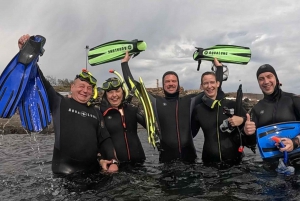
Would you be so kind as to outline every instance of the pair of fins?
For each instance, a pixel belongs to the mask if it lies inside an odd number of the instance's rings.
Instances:
[[[147,92],[143,81],[141,77],[139,79],[139,83],[136,83],[136,81],[134,81],[129,77],[128,76],[128,81],[130,85],[130,87],[129,87],[134,94],[139,100],[142,103],[145,115],[147,132],[148,134],[148,141],[155,149],[155,147],[159,150],[161,150],[160,141],[159,135],[158,134],[159,132],[154,112],[152,104],[149,97],[148,92]]]
[[[289,138],[291,139],[299,135],[300,131],[300,122],[298,121],[294,121],[290,122],[286,122],[274,124],[258,128],[256,134],[257,142],[260,153],[262,158],[269,158],[284,157],[284,153],[280,152],[278,148],[275,145],[275,143],[273,139],[274,137],[283,138]],[[288,151],[288,155],[296,153],[300,151],[300,148],[298,148],[289,153]]]
[[[198,62],[197,72],[198,70],[199,72],[201,61],[204,60],[209,61],[213,61],[215,57],[216,58],[217,58],[219,62],[229,63],[246,65],[250,60],[251,58],[251,51],[249,47],[238,46],[234,45],[215,45],[215,46],[208,48],[200,48],[196,47],[196,50],[193,54],[193,59]]]
[[[138,55],[141,52],[146,50],[147,46],[147,45],[144,41],[135,39],[135,40],[130,41],[122,40],[116,40],[109,42],[105,43],[90,49],[88,53],[88,61],[91,66],[99,65],[102,64],[122,59],[125,55],[127,50],[130,56],[134,54],[134,57]]]
[[[14,57],[1,74],[0,79],[0,118],[11,118],[15,113],[18,108],[22,125],[26,130],[33,132],[39,132],[48,126],[51,122],[51,118],[48,97],[46,91],[39,74],[37,64],[39,57],[43,55],[44,51],[43,47],[46,41],[46,39],[42,36],[36,35],[38,36],[31,36],[23,46],[19,53]]]

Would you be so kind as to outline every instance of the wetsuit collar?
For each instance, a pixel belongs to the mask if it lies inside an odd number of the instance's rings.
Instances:
[[[224,100],[225,94],[223,91],[218,91],[218,93],[216,99],[214,100],[208,97],[204,94],[202,98],[203,103],[212,109],[216,106],[219,105],[217,106],[221,106],[221,102],[223,98]]]
[[[176,92],[172,94],[169,93],[164,90],[165,98],[168,100],[174,100],[178,99],[179,95],[179,91]]]
[[[279,99],[281,97],[282,91],[279,86],[279,84],[276,84],[276,86],[273,93],[269,95],[268,95],[264,93],[264,99],[265,99],[269,101],[275,101]]]

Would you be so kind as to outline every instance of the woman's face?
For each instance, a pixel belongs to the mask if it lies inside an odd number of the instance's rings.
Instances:
[[[121,87],[119,87],[119,88],[115,90],[111,90],[106,92],[107,99],[111,106],[113,107],[117,107],[122,103],[123,97],[123,91]]]

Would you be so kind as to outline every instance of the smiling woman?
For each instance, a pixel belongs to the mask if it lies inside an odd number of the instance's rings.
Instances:
[[[141,124],[144,128],[146,127],[144,114],[136,107],[130,104],[124,102],[125,98],[125,93],[123,87],[123,83],[117,78],[113,77],[108,79],[102,84],[102,88],[104,92],[100,106],[100,110],[104,118],[106,126],[109,132],[113,142],[116,151],[117,157],[120,162],[129,162],[134,164],[144,162],[145,158],[145,154],[141,143],[139,138],[137,134],[137,123]]]

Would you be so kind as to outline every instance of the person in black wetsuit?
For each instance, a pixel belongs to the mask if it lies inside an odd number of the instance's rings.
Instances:
[[[217,80],[214,72],[204,72],[201,77],[201,89],[203,89],[205,94],[202,98],[202,102],[196,106],[193,112],[192,119],[192,130],[194,134],[197,134],[200,128],[202,128],[204,135],[204,142],[202,156],[203,163],[207,166],[213,166],[222,169],[227,168],[240,163],[244,154],[241,146],[255,145],[256,141],[255,136],[247,136],[240,133],[245,119],[246,110],[242,109],[241,116],[233,115],[233,111],[236,106],[236,102],[231,100],[226,100],[224,92],[222,90],[218,90],[221,83]],[[231,111],[232,118],[225,113]],[[221,67],[221,64],[217,65]],[[241,136],[242,142],[240,139]]]
[[[259,86],[262,91],[265,97],[257,103],[252,109],[250,115],[252,121],[246,121],[244,131],[249,134],[255,133],[257,127],[260,127],[276,123],[291,121],[300,121],[300,97],[290,93],[282,91],[280,87],[281,85],[278,78],[277,74],[275,70],[272,66],[268,64],[264,64],[258,68],[257,73],[256,73]],[[282,141],[286,147],[279,150],[283,151],[291,151],[299,147],[299,143],[300,135],[292,139],[286,138],[281,138]],[[298,153],[289,156],[289,161],[290,165],[300,166],[300,154]],[[264,160],[266,169],[272,169],[276,168],[278,163],[278,159],[270,159]]]
[[[38,69],[48,95],[53,121],[55,132],[55,139],[52,163],[52,169],[53,173],[64,174],[69,174],[79,172],[93,172],[99,170],[100,166],[105,170],[109,172],[116,172],[118,169],[117,162],[111,139],[105,127],[103,118],[96,110],[93,106],[88,106],[87,103],[91,97],[97,81],[89,74],[84,77],[82,73],[77,75],[71,87],[71,98],[65,97],[56,92],[43,75],[40,69]],[[28,35],[23,35],[18,41],[19,49],[23,46],[30,36]],[[101,155],[99,162],[97,160],[97,156]]]
[[[140,163],[144,162],[145,158],[145,154],[137,132],[137,123],[141,124],[144,128],[146,127],[144,115],[141,110],[137,107],[124,101],[125,99],[125,93],[122,87],[122,82],[117,78],[113,77],[108,79],[103,83],[102,88],[104,92],[100,106],[100,110],[104,118],[105,124],[108,131],[112,139],[116,152],[117,157],[120,163],[125,162],[133,164]]]
[[[162,81],[165,97],[154,95],[148,93],[152,103],[157,122],[159,127],[161,148],[159,156],[160,162],[169,162],[178,159],[188,162],[194,162],[197,157],[193,141],[193,136],[191,130],[191,117],[192,111],[196,104],[200,103],[203,93],[199,94],[193,94],[180,97],[179,94],[180,88],[178,75],[173,71],[168,71],[162,76]],[[128,64],[130,58],[128,54],[125,55],[121,65],[125,81],[127,82],[126,78],[130,77],[133,80]],[[223,77],[223,69],[217,71],[218,78]]]

